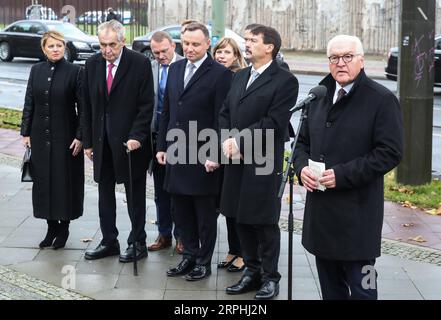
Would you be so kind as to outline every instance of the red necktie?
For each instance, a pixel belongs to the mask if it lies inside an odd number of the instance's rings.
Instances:
[[[115,65],[112,63],[108,65],[108,69],[107,86],[108,93],[109,95],[112,87],[113,79],[113,77],[112,70]]]

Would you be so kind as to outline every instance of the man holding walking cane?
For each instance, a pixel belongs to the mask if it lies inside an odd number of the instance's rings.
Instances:
[[[147,256],[145,224],[146,206],[145,199],[147,166],[151,158],[151,149],[149,145],[149,131],[154,101],[153,82],[151,66],[149,59],[125,47],[125,33],[123,25],[117,21],[114,20],[101,24],[98,29],[101,53],[92,57],[86,62],[84,87],[85,113],[84,145],[86,154],[94,163],[94,180],[98,182],[100,226],[103,238],[99,245],[94,249],[86,252],[85,259],[92,260],[120,254],[119,242],[117,241],[115,183],[124,183],[125,186],[132,229],[128,239],[128,248],[119,258],[121,262],[132,262],[134,258],[134,244],[136,244],[136,256],[138,260]],[[129,181],[128,155],[126,149],[130,152],[132,181]]]

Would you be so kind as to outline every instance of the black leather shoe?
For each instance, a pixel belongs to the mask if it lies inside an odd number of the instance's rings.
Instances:
[[[265,281],[261,288],[258,291],[255,296],[255,299],[260,300],[266,300],[271,299],[279,294],[279,283],[274,281]]]
[[[200,265],[196,265],[191,271],[191,272],[186,275],[185,278],[188,281],[196,281],[201,280],[211,275],[211,268],[210,266]]]
[[[119,260],[120,262],[124,263],[133,262],[134,258],[134,248],[132,243],[126,250],[125,253],[120,255]],[[142,245],[138,243],[137,242],[136,247],[137,254],[136,256],[138,261],[143,258],[146,258],[148,255],[146,244]]]
[[[93,260],[100,259],[105,257],[119,255],[120,253],[120,249],[119,242],[115,242],[114,244],[110,245],[104,245],[101,243],[94,249],[86,251],[85,255],[85,259],[88,260]]]
[[[174,268],[170,268],[167,272],[167,276],[173,277],[187,274],[188,273],[192,270],[195,265],[195,262],[191,261],[188,259],[184,259]]]
[[[261,285],[260,276],[255,276],[245,275],[234,285],[226,288],[226,293],[231,295],[240,294],[259,289]]]
[[[224,269],[222,268],[227,268],[232,265],[234,261],[239,257],[237,256],[232,256],[234,257],[230,260],[229,261],[225,260],[218,263],[217,268],[219,268]]]
[[[242,272],[245,268],[245,264],[244,264],[240,267],[236,266],[234,263],[230,265],[227,269],[228,272]]]

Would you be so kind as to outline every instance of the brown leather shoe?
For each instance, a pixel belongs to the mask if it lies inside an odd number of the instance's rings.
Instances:
[[[165,237],[161,235],[160,235],[156,238],[155,242],[149,245],[148,248],[149,251],[156,251],[171,247],[172,243],[172,238],[170,237]]]
[[[184,246],[181,240],[176,240],[175,252],[179,254],[183,254],[184,250]]]

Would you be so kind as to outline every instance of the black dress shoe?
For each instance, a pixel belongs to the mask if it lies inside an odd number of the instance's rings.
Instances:
[[[259,276],[255,276],[245,275],[234,285],[226,288],[226,293],[231,295],[240,294],[259,289],[260,285],[261,285],[261,281]]]
[[[85,255],[85,259],[90,260],[100,259],[106,257],[110,256],[119,255],[120,253],[120,249],[119,242],[115,242],[114,244],[110,245],[104,245],[101,243],[94,249],[86,251]]]
[[[224,269],[222,268],[227,268],[232,265],[234,261],[238,258],[238,256],[234,256],[230,261],[225,260],[218,263],[217,268]]]
[[[133,262],[134,258],[134,247],[132,243],[126,250],[125,253],[120,255],[119,260],[120,262],[124,263]],[[146,244],[142,245],[138,243],[137,242],[136,247],[137,254],[136,256],[138,261],[143,258],[146,258],[148,255]]]
[[[211,275],[211,268],[210,266],[202,265],[196,265],[191,271],[191,272],[186,275],[185,278],[188,281],[196,281],[201,280]]]
[[[167,272],[167,276],[173,277],[187,274],[188,273],[192,270],[195,265],[195,262],[188,259],[184,259],[174,268],[170,268]]]
[[[265,281],[261,288],[258,291],[255,296],[255,299],[260,300],[266,300],[271,299],[279,294],[279,283],[274,281]]]
[[[233,264],[231,264],[227,269],[228,272],[242,272],[245,268],[245,264],[244,264],[240,267],[237,266]]]

